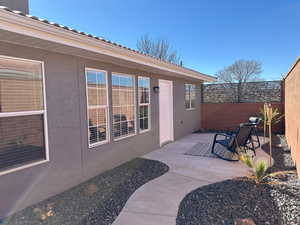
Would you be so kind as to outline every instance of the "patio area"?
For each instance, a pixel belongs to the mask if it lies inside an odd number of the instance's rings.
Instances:
[[[186,155],[194,146],[200,143],[205,144],[212,144],[214,133],[199,133],[189,135],[179,140],[164,146],[161,148],[144,156],[145,159],[157,160],[166,164],[170,167],[169,172],[147,183],[138,189],[130,198],[120,214],[113,224],[118,225],[130,224],[131,225],[157,225],[161,224],[168,225],[175,225],[180,203],[185,196],[194,189],[207,185],[236,177],[244,176],[249,174],[249,169],[240,162],[230,162],[212,157],[205,157]],[[268,158],[268,155],[259,148],[256,153],[258,157]]]
[[[210,154],[214,133],[196,133],[184,137],[157,150],[123,164],[113,169],[100,174],[95,177],[68,190],[29,207],[3,220],[0,224],[9,225],[34,224],[47,225],[53,224],[104,225],[162,225],[211,224],[234,224],[239,219],[248,218],[256,222],[252,224],[299,224],[300,215],[297,209],[300,205],[300,200],[297,196],[300,190],[300,183],[295,174],[295,168],[283,136],[275,136],[278,140],[274,146],[282,146],[274,148],[273,156],[274,162],[270,171],[294,171],[285,175],[271,178],[258,185],[250,177],[244,177],[251,174],[250,169],[240,162],[231,162],[222,160]],[[256,159],[270,159],[266,146],[262,143],[262,149],[256,149]],[[197,148],[203,156],[197,156]]]

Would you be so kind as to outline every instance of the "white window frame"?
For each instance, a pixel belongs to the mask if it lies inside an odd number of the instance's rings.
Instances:
[[[108,73],[107,71],[93,68],[86,67],[85,70],[86,91],[86,97],[87,103],[86,101],[87,123],[87,130],[88,142],[88,146],[89,148],[93,148],[101,145],[106,144],[110,142],[110,119],[109,114],[110,116],[109,109],[109,98],[108,93],[109,95],[108,88]],[[105,73],[106,87],[106,105],[96,106],[89,106],[88,89],[87,71],[101,72]],[[90,143],[89,130],[89,109],[98,109],[100,108],[105,109],[106,107],[106,140],[98,142],[92,144]]]
[[[138,111],[139,113],[140,111],[140,107],[143,106],[148,106],[148,129],[142,130],[139,125],[139,133],[143,133],[147,132],[151,130],[151,81],[150,77],[142,76],[138,76],[138,106]],[[140,103],[140,98],[139,83],[140,78],[143,79],[147,79],[149,82],[149,103]],[[140,124],[140,119],[139,115],[140,115],[138,112],[138,119],[138,120]]]
[[[189,88],[189,106],[187,109],[186,104],[186,86],[194,87],[195,97],[195,105],[196,103],[196,86],[195,84],[187,83],[184,86],[184,100],[185,108],[188,112],[190,110],[195,110],[195,107],[192,107],[192,100],[191,95],[191,91]]]
[[[46,93],[45,70],[44,61],[33,60],[27,59],[8,56],[2,55],[0,55],[0,58],[7,59],[17,60],[26,62],[39,63],[41,64],[41,69],[43,82],[43,110],[14,112],[9,112],[1,113],[0,111],[0,118],[15,117],[23,116],[36,115],[43,115],[44,121],[44,137],[45,151],[46,159],[40,160],[36,162],[32,163],[29,163],[15,168],[4,170],[0,172],[0,176],[8,174],[14,172],[22,170],[42,164],[50,161],[48,134],[47,109],[46,94]]]
[[[114,134],[113,136],[113,140],[116,141],[117,141],[132,137],[137,135],[137,116],[136,112],[137,108],[136,101],[136,77],[137,76],[124,73],[115,72],[111,72],[111,84],[112,94],[113,92],[113,83],[112,79],[113,75],[118,75],[128,77],[132,77],[133,79],[133,91],[134,101],[133,99],[134,105],[134,128],[135,132],[126,136],[114,137]],[[114,106],[113,99],[113,95],[112,97],[112,111]],[[112,119],[112,123],[114,127],[114,125],[113,118]],[[113,116],[113,112],[112,112],[111,116],[112,114],[112,118]],[[112,130],[114,133],[113,127]]]

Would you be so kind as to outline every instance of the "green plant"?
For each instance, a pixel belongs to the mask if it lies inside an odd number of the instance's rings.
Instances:
[[[242,162],[248,167],[252,170],[252,174],[257,184],[259,184],[268,176],[267,172],[268,166],[266,161],[262,159],[255,162],[254,161],[252,157],[252,156],[245,154],[240,156],[240,161]]]
[[[240,161],[241,161],[250,168],[253,168],[253,160],[251,156],[247,154],[244,154],[240,156]]]
[[[264,135],[264,141],[265,143],[267,130],[269,131],[269,143],[270,153],[270,157],[269,162],[270,160],[270,166],[272,163],[272,126],[280,122],[283,117],[278,108],[273,108],[271,104],[265,103],[263,108],[259,110],[262,118],[263,123]]]
[[[257,183],[261,183],[263,180],[263,179],[267,177],[268,175],[266,172],[268,168],[267,163],[265,160],[260,160],[256,162],[254,170],[256,181]]]
[[[268,177],[272,178],[277,177],[283,177],[287,175],[288,174],[296,174],[297,172],[296,170],[280,171],[269,173],[267,173],[268,167],[267,161],[263,159],[257,160],[255,163],[253,157],[247,154],[242,154],[239,159],[242,162],[248,167],[252,170],[252,174],[251,178],[253,178],[257,184],[258,184],[262,183],[265,178]]]
[[[263,108],[260,109],[260,114],[263,124],[269,124],[270,121],[272,126],[280,122],[284,115],[280,113],[279,109],[277,108],[273,108],[272,107],[271,104],[269,104],[265,103]],[[272,114],[267,114],[268,109],[266,108],[272,108]]]

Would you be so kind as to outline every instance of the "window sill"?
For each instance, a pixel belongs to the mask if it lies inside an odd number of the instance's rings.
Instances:
[[[15,168],[10,169],[3,171],[0,172],[0,176],[9,174],[15,172],[23,170],[29,168],[39,165],[49,162],[51,160],[46,159],[48,160],[43,160],[32,163],[25,165]]]
[[[143,130],[139,131],[139,134],[143,134],[151,131],[151,129],[146,129],[148,130]]]
[[[116,138],[113,140],[117,142],[118,141],[122,141],[120,140],[126,139],[131,137],[136,136],[136,133],[126,136]]]
[[[107,141],[104,141],[92,144],[89,144],[89,149],[93,149],[93,148],[107,144],[109,144],[109,143],[108,139]]]
[[[189,108],[184,110],[188,111],[192,111],[196,109],[194,108]]]

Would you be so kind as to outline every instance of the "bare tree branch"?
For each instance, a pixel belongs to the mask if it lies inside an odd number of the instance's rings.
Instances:
[[[216,74],[218,78],[219,82],[225,82],[224,87],[227,91],[231,93],[235,92],[235,101],[240,102],[246,82],[250,82],[262,80],[260,76],[262,72],[262,65],[260,62],[253,60],[238,60],[233,64],[221,70]],[[234,88],[232,87],[237,87],[236,91],[232,90]]]
[[[156,57],[161,60],[177,64],[182,66],[182,61],[180,57],[177,53],[177,52],[173,50],[168,40],[164,39],[159,39],[155,40],[151,38],[148,34],[146,34],[140,38],[137,42],[137,48],[140,52]]]

